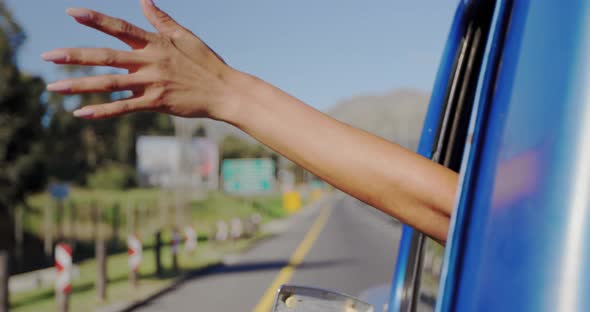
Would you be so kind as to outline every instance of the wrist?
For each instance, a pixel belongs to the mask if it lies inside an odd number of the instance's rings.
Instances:
[[[253,99],[253,96],[260,92],[262,85],[262,81],[248,74],[231,68],[224,79],[226,83],[220,104],[214,106],[211,112],[211,118],[228,123],[241,128],[248,115],[253,114],[257,101]]]

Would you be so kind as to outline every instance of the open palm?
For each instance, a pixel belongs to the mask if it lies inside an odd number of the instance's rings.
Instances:
[[[156,29],[157,33],[149,32],[123,20],[115,18],[87,9],[68,9],[67,13],[82,24],[96,29],[119,39],[131,47],[131,51],[116,50],[105,48],[63,48],[44,53],[43,59],[59,64],[68,64],[98,66],[106,66],[127,69],[129,74],[114,74],[63,80],[48,85],[48,90],[65,94],[96,92],[132,91],[133,96],[116,102],[87,106],[73,112],[76,116],[86,118],[105,118],[138,111],[157,111],[185,117],[215,117],[215,111],[221,108],[223,98],[228,95],[227,80],[232,70],[222,59],[194,34],[177,23],[168,15],[155,6],[151,0],[141,0],[144,14],[149,21]]]

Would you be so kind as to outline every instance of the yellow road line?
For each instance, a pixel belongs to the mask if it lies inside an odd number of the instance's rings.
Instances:
[[[252,312],[269,312],[272,307],[277,290],[281,285],[285,284],[290,280],[296,269],[303,261],[305,257],[319,236],[327,222],[331,212],[331,206],[326,206],[321,210],[320,214],[308,232],[291,257],[288,264],[282,268],[270,286],[266,291]]]

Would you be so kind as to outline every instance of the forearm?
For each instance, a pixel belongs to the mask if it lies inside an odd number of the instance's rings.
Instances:
[[[376,136],[340,122],[316,110],[282,91],[248,75],[237,73],[236,77],[229,82],[233,91],[227,100],[232,102],[227,114],[220,118],[238,127],[263,143],[345,192],[387,213],[441,241],[445,240],[457,182],[457,174],[397,145],[384,140]]]

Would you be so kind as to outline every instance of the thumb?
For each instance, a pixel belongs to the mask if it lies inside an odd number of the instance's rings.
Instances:
[[[144,15],[153,26],[161,33],[166,35],[170,35],[180,31],[186,30],[182,26],[178,24],[175,20],[166,13],[160,9],[156,6],[153,0],[141,0]]]

